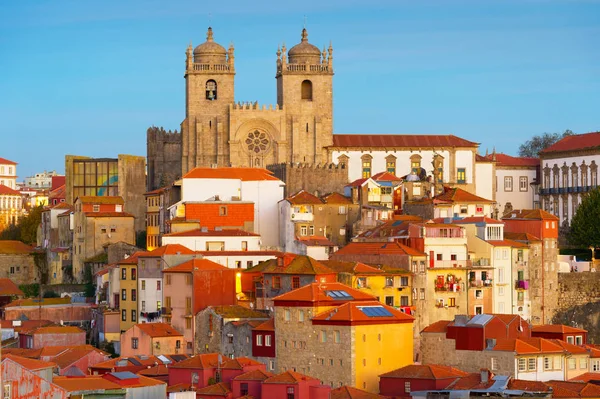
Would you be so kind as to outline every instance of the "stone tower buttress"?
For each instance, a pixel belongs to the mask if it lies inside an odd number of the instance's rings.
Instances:
[[[186,119],[181,123],[182,141],[182,176],[194,167],[229,166],[229,107],[234,101],[234,79],[235,73],[233,44],[227,50],[214,41],[212,28],[208,27],[207,40],[192,50],[191,44],[187,47],[185,72],[186,86]]]
[[[333,133],[333,50],[331,45],[322,51],[308,42],[308,35],[307,30],[303,28],[300,43],[287,50],[285,46],[277,51],[277,99],[279,106],[285,110],[287,139],[290,144],[291,162],[323,163],[329,162],[326,147],[332,145]]]

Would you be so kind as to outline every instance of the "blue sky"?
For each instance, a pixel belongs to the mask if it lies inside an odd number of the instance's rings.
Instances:
[[[482,154],[488,148],[516,155],[519,144],[534,134],[570,129],[578,133],[600,130],[600,1],[594,0],[330,0],[289,2],[232,0],[225,2],[145,0],[113,1],[26,1],[1,2],[0,7],[0,156],[19,162],[18,172],[21,178],[46,169],[64,172],[64,154],[114,157],[119,153],[146,155],[145,131],[151,124],[177,130],[184,117],[184,51],[191,40],[194,46],[204,41],[209,18],[215,32],[215,40],[226,47],[232,41],[236,49],[236,101],[255,101],[266,104],[275,104],[275,54],[278,44],[285,42],[288,48],[299,41],[305,14],[310,42],[320,47],[334,43],[334,132],[339,133],[388,133],[453,134],[481,143]]]

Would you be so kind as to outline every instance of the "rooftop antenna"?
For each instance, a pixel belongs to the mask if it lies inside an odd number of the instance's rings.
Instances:
[[[307,19],[306,15],[304,15],[304,19],[303,28],[306,29],[306,23]]]
[[[211,14],[209,11],[208,16],[209,27],[212,26],[212,12]]]

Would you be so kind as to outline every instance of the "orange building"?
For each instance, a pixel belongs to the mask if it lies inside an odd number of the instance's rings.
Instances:
[[[182,346],[183,334],[176,330],[171,325],[164,323],[143,323],[136,324],[121,335],[121,356],[126,357],[130,357],[136,355],[157,356],[163,354],[177,354],[182,352]]]

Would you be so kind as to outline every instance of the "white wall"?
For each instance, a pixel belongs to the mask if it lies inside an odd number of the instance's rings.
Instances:
[[[180,244],[194,251],[206,251],[208,242],[224,242],[224,251],[242,251],[242,242],[247,242],[247,251],[256,251],[260,250],[260,246],[261,236],[169,236],[167,235],[162,237],[162,245],[175,244]]]
[[[268,253],[261,253],[261,251],[256,251],[248,252],[242,255],[240,254],[234,254],[220,253],[215,250],[214,254],[207,255],[203,255],[203,258],[214,262],[226,267],[234,269],[237,268],[237,262],[240,262],[241,268],[244,269],[254,266],[261,262],[277,258],[272,252]],[[252,262],[252,266],[249,266],[248,262]]]
[[[156,312],[160,310],[157,306],[157,301],[161,301],[161,306],[164,306],[162,293],[164,288],[163,285],[162,278],[139,278],[137,283],[138,301],[138,313],[143,312]],[[147,319],[138,314],[139,322],[147,321]],[[161,290],[157,290],[157,281],[161,281]],[[145,289],[142,289],[142,280],[145,280]],[[142,301],[145,301],[145,308],[142,310]],[[158,319],[153,319],[153,322],[159,322],[160,318]]]
[[[502,314],[513,314],[512,302],[514,287],[511,264],[512,264],[512,248],[508,246],[495,246],[491,248],[491,263],[494,267],[493,288],[494,292],[493,313]]]
[[[495,200],[495,193],[493,189],[493,184],[495,178],[493,174],[493,163],[482,163],[476,163],[476,174],[475,178],[476,188],[476,195],[483,198],[490,200]]]
[[[497,166],[496,171],[497,186],[496,199],[500,212],[502,212],[506,203],[511,202],[513,209],[534,209],[534,191],[530,184],[535,180],[536,174],[535,169],[504,169]],[[505,177],[512,177],[512,191],[505,191]],[[524,192],[520,188],[520,177],[527,177],[527,186]]]
[[[564,370],[564,356],[552,354],[545,355],[552,358],[553,370],[544,370],[544,356],[537,357],[536,367],[536,371],[518,371],[518,361],[515,356],[515,379],[518,379],[530,381],[549,381],[553,380],[558,381],[565,381]],[[556,362],[556,370],[554,365]]]

